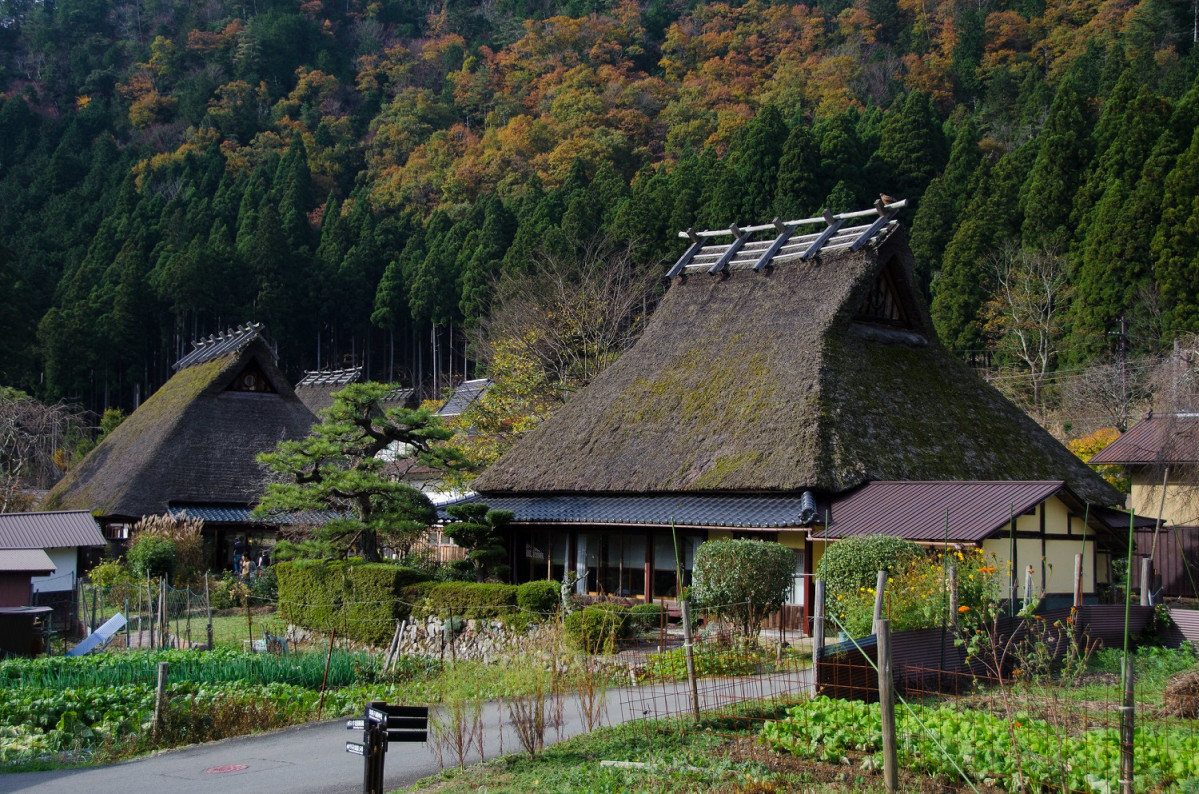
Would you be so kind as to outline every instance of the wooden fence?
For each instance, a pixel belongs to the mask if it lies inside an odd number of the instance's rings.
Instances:
[[[1154,591],[1165,597],[1198,598],[1199,592],[1199,527],[1193,526],[1163,527],[1157,535],[1156,550],[1154,546],[1154,530],[1138,530],[1135,534],[1135,549],[1138,557],[1154,556],[1155,563]],[[1140,567],[1135,563],[1131,573],[1132,585],[1139,592],[1140,584]]]
[[[992,677],[995,673],[976,661],[968,661],[965,647],[957,644],[956,631],[936,628],[892,632],[892,655],[894,676],[897,686],[932,691],[949,686],[959,686],[967,681],[961,673]],[[817,688],[819,693],[835,697],[870,701],[877,699],[877,676],[872,665],[877,662],[877,640],[874,634],[863,638],[826,646],[819,653]],[[1123,643],[1125,606],[1112,604],[1061,608],[1043,611],[1031,619],[1007,618],[998,620],[997,633],[1000,642],[1019,642],[1030,633],[1029,620],[1043,621],[1051,626],[1059,621],[1068,629],[1065,635],[1097,641],[1104,647],[1120,647]],[[1129,609],[1129,632],[1134,638],[1153,626],[1154,608],[1135,605]],[[1052,649],[1055,657],[1065,653],[1068,643],[1062,640]],[[1006,660],[1004,675],[1009,674],[1016,660],[1013,656]]]

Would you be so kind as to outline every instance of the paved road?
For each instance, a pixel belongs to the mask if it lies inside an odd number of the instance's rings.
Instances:
[[[294,727],[265,734],[236,738],[162,753],[114,765],[58,771],[0,775],[0,792],[99,794],[161,794],[166,791],[211,794],[251,791],[255,794],[313,794],[361,792],[363,759],[344,752],[345,742],[357,740],[360,735],[346,730],[344,719]],[[665,687],[634,687],[608,691],[603,724],[615,724],[646,717],[668,716],[691,711],[690,691],[684,684]],[[708,710],[732,702],[810,688],[810,670],[800,674],[700,681],[701,708]],[[441,766],[432,744],[391,744],[387,754],[385,785],[389,790],[405,787],[440,770]],[[521,750],[506,712],[497,703],[489,703],[484,706],[485,754],[489,757]],[[547,729],[547,744],[585,732],[577,702],[569,700],[564,708],[562,726]],[[447,766],[457,762],[446,755]],[[479,760],[476,752],[467,761]]]

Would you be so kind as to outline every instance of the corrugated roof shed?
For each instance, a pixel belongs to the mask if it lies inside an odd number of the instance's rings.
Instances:
[[[1093,465],[1108,464],[1140,465],[1194,463],[1199,462],[1199,413],[1151,413],[1135,424],[1118,438],[1090,459],[1089,463]]]
[[[44,576],[56,572],[56,567],[43,549],[1,549],[0,554],[0,572],[13,572]]]
[[[84,547],[104,547],[106,541],[95,519],[88,511],[79,510],[0,514],[0,549],[42,549]]]
[[[915,541],[935,542],[947,538],[951,541],[978,542],[1007,527],[1013,514],[1018,516],[1047,499],[1066,489],[1063,481],[1014,481],[992,482],[968,481],[896,482],[870,482],[833,502],[827,536],[835,538],[883,534]]]

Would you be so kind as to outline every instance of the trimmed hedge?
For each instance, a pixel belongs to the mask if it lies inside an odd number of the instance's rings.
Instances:
[[[561,605],[561,584],[553,580],[536,580],[519,585],[517,591],[517,605],[524,610],[542,616],[555,614]]]
[[[501,619],[511,617],[517,610],[517,586],[491,583],[457,582],[445,582],[411,588],[405,593],[412,596],[411,601],[414,605],[411,611],[413,619],[422,619],[430,616],[445,617],[453,616],[465,619]]]
[[[379,646],[387,644],[394,634],[396,621],[408,617],[409,607],[401,594],[408,587],[429,578],[427,574],[416,569],[385,563],[366,563],[360,560],[330,561],[298,560],[276,564],[280,616],[295,624],[321,631],[336,630],[357,641]]]

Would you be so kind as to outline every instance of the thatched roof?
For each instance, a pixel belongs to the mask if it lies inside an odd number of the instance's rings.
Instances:
[[[607,370],[474,482],[481,494],[548,493],[794,492],[810,489],[832,495],[872,480],[1064,480],[1077,495],[1099,504],[1120,504],[1121,496],[1025,414],[946,351],[936,339],[926,307],[912,280],[912,255],[894,221],[861,247],[754,268],[761,255],[740,253],[718,276],[684,268],[665,294],[640,340]]]
[[[49,492],[40,506],[46,509],[85,509],[101,516],[134,518],[167,512],[170,503],[248,505],[257,501],[267,477],[255,459],[257,453],[273,449],[280,439],[305,437],[316,418],[299,400],[274,361],[270,347],[259,333],[247,342],[199,362],[184,364],[179,371],[94,449]]]
[[[308,371],[295,387],[296,395],[314,415],[333,405],[333,394],[342,390],[347,386],[360,380],[362,373],[361,366],[343,369],[314,371]]]

